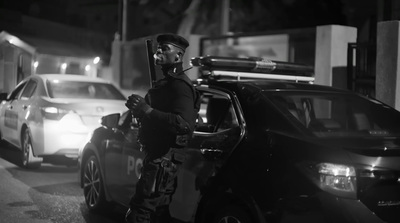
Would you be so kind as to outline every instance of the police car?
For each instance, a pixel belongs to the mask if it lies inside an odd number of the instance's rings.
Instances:
[[[202,75],[197,87],[201,94],[201,109],[194,134],[185,153],[186,158],[178,177],[178,186],[170,207],[171,215],[179,222],[329,222],[400,222],[400,124],[400,112],[377,100],[365,97],[352,92],[314,84],[314,76],[310,67],[258,58],[235,58],[206,56],[192,59],[193,65],[200,68]],[[127,207],[139,177],[144,155],[136,141],[138,125],[128,112],[122,115],[114,114],[103,117],[103,127],[96,129],[79,157],[81,183],[88,208],[93,211],[109,209],[113,204],[121,204]]]

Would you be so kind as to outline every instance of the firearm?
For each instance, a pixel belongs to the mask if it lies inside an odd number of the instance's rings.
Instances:
[[[153,48],[152,39],[147,39],[146,42],[147,53],[149,66],[150,80],[150,86],[153,87],[156,81],[156,77],[155,66]]]

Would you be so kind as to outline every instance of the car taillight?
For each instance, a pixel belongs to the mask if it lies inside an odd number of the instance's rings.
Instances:
[[[86,133],[88,130],[87,126],[84,123],[81,118],[79,114],[72,110],[67,110],[54,107],[46,107],[42,108],[42,113],[44,117],[44,118],[56,121],[60,121],[56,127],[66,132],[79,133]]]
[[[354,167],[346,165],[329,163],[320,163],[316,165],[318,170],[319,178],[319,185],[322,190],[329,192],[336,195],[351,198],[356,198],[357,185],[356,178],[356,172]]]
[[[60,120],[63,116],[69,112],[70,111],[54,107],[44,107],[41,109],[43,117],[47,119],[54,120]]]

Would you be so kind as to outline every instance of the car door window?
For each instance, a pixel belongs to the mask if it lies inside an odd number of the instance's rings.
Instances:
[[[26,100],[30,98],[33,94],[36,89],[37,84],[36,81],[30,80],[26,85],[26,86],[23,90],[22,95],[21,93],[21,98],[22,100]]]
[[[23,83],[17,86],[11,93],[9,97],[10,100],[13,100],[18,99],[21,94],[22,90],[26,84],[26,83],[27,82]]]
[[[222,131],[236,127],[239,125],[236,113],[231,100],[228,95],[208,92],[204,92],[202,95],[202,98],[200,110],[200,120],[195,130],[201,132],[209,132],[209,133]]]

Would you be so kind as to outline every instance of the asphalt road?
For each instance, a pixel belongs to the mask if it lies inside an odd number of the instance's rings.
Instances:
[[[77,178],[78,170],[76,167],[69,167],[58,165],[42,164],[42,167],[36,170],[28,170],[18,166],[20,152],[11,146],[2,142],[0,145],[0,223],[86,223],[123,223],[124,210],[117,208],[107,213],[96,214],[88,212],[84,199],[82,190],[79,186]]]

